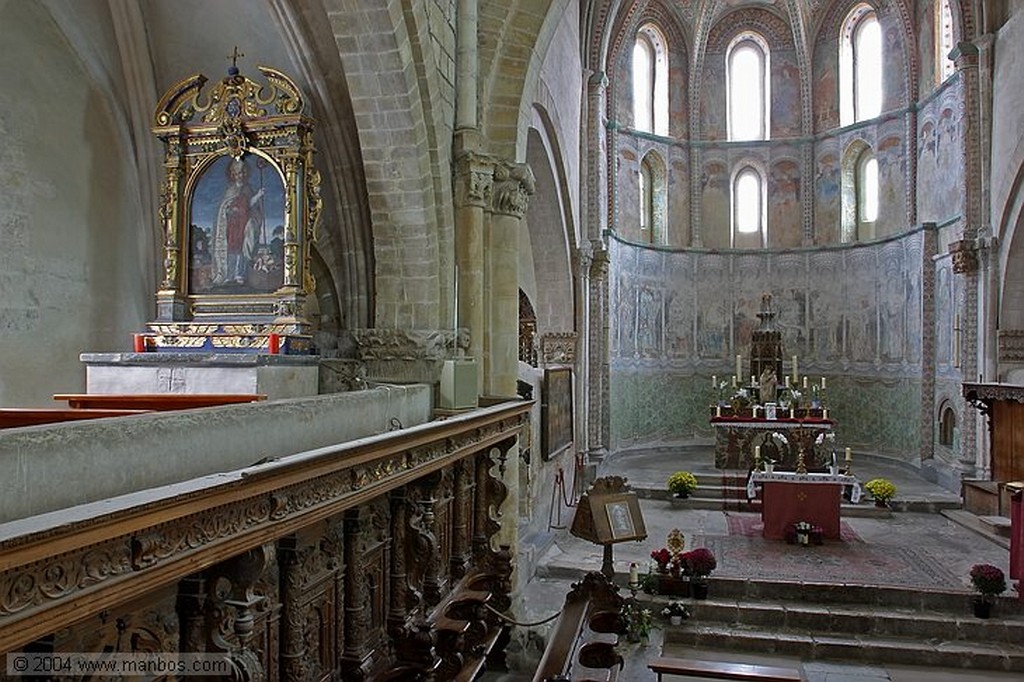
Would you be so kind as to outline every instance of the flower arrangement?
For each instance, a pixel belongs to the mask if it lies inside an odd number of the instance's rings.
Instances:
[[[687,496],[697,488],[698,483],[696,477],[691,473],[687,471],[678,471],[671,475],[667,482],[667,486],[670,492],[677,496],[682,497]]]
[[[662,616],[671,618],[676,617],[685,619],[689,617],[689,611],[682,602],[673,600],[668,603],[661,611]]]
[[[705,580],[717,567],[717,562],[713,553],[708,548],[700,547],[682,554],[681,558],[686,568],[685,571],[692,579],[699,581]]]
[[[878,502],[886,503],[894,497],[897,489],[895,485],[887,479],[881,478],[874,478],[867,482],[864,487],[872,496]]]
[[[639,641],[642,639],[648,638],[654,626],[652,614],[650,609],[644,608],[634,600],[627,600],[623,607],[622,614],[626,625],[627,635],[632,641]]]
[[[1007,589],[1007,585],[1004,573],[1000,568],[989,564],[976,564],[971,568],[969,573],[973,588],[980,593],[982,599],[990,600],[1003,592]]]
[[[658,571],[664,573],[668,572],[671,561],[672,563],[673,555],[667,548],[663,547],[657,550],[653,550],[650,555],[657,565]]]

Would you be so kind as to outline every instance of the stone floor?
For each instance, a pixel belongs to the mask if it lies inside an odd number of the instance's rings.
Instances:
[[[970,595],[969,570],[974,563],[992,563],[1008,573],[1008,550],[1000,538],[980,534],[936,510],[957,506],[958,496],[924,480],[914,470],[892,460],[856,455],[852,469],[862,482],[879,475],[890,479],[898,486],[892,513],[872,514],[870,501],[861,502],[860,508],[843,508],[844,542],[831,542],[804,553],[783,542],[764,540],[750,532],[757,524],[756,515],[706,508],[693,508],[665,496],[665,481],[672,472],[687,469],[707,481],[717,476],[710,448],[678,447],[617,453],[603,463],[597,475],[622,475],[638,491],[648,536],[647,541],[621,543],[614,546],[614,567],[619,577],[626,575],[632,561],[646,568],[651,550],[663,546],[668,531],[677,527],[686,535],[687,547],[709,546],[720,560],[713,577],[740,579],[799,581],[890,585],[908,589],[943,589]],[[928,680],[939,682],[1023,679],[1019,673],[814,661],[736,651],[696,650],[670,643],[663,647],[661,633],[657,629],[649,645],[625,645],[627,664],[619,680],[655,680],[645,663],[660,655],[689,656],[745,663],[761,663],[799,667],[808,682],[859,682]],[[601,570],[603,549],[560,530],[539,561],[540,569],[522,596],[526,606],[525,620],[541,620],[557,611],[571,582],[588,570]],[[531,679],[527,670],[516,674],[486,676],[489,682]],[[1014,608],[1019,603],[1007,597]]]

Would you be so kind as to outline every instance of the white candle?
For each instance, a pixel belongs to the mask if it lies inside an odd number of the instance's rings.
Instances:
[[[789,389],[790,383],[790,377],[789,375],[785,375],[784,379],[785,387]]]
[[[732,387],[735,388],[737,387],[737,375],[733,375],[732,378]]]
[[[805,376],[803,378],[803,388],[806,389],[808,388],[808,378],[809,377]]]
[[[760,445],[756,445],[754,449],[754,458],[756,463],[760,463],[761,459]]]
[[[797,355],[793,355],[792,358],[793,371],[792,369],[793,377],[793,381],[795,385],[798,380],[799,375],[798,370],[798,366]]]
[[[717,384],[717,375],[713,375],[711,379],[711,386],[713,389],[716,388]]]
[[[852,457],[851,448],[846,446],[845,451],[845,458],[847,462],[852,461]]]
[[[720,405],[716,405],[716,417],[721,417],[721,407]]]
[[[795,417],[794,407],[790,407],[789,412],[789,418],[792,419]]]
[[[757,418],[760,407],[759,405],[754,405],[752,409],[752,414],[753,418]]]
[[[742,377],[743,373],[742,372],[742,355],[738,354],[736,357],[736,377]]]
[[[823,411],[823,419],[828,419],[828,408],[824,408]]]
[[[629,586],[635,586],[639,584],[638,565],[634,562],[630,563],[629,578]]]
[[[826,387],[826,378],[824,377],[822,377],[821,384],[821,388],[823,391]]]

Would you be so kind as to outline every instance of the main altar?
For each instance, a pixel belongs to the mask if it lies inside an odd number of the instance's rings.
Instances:
[[[814,383],[799,374],[796,355],[792,357],[791,374],[784,373],[781,332],[776,328],[771,293],[762,295],[759,328],[753,332],[749,370],[745,373],[741,355],[737,355],[736,372],[730,383],[712,376],[712,387],[716,394],[714,403],[711,407],[710,422],[715,432],[715,467],[722,469],[759,469],[762,461],[773,464],[781,469],[823,470],[835,460],[833,422],[825,402],[826,378]]]

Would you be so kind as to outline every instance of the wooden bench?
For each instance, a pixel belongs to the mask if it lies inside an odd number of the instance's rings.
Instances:
[[[58,423],[75,420],[84,420],[111,417],[117,417],[144,413],[149,410],[137,409],[78,409],[56,408],[0,408],[0,429],[14,428]]]
[[[253,402],[265,400],[267,396],[263,394],[210,394],[161,393],[157,394],[54,394],[53,399],[57,401],[66,401],[72,409],[114,409],[123,410],[127,409],[161,411],[179,410]]]
[[[625,633],[625,624],[621,612],[624,601],[618,594],[618,588],[603,574],[594,572],[586,575],[580,583],[574,584],[565,601],[562,612],[548,639],[548,643],[532,682],[544,682],[582,680],[602,680],[613,682],[624,661],[617,651],[618,635]]]
[[[661,657],[648,664],[649,669],[656,673],[660,682],[663,675],[671,675],[687,677],[698,677],[727,680],[762,682],[801,682],[803,678],[798,670],[789,668],[771,666],[668,657]]]

